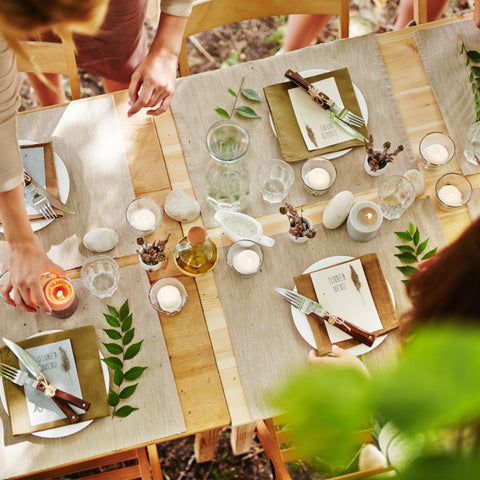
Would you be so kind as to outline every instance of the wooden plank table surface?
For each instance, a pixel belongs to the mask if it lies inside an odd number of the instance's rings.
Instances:
[[[439,176],[437,171],[422,169],[418,154],[419,140],[427,133],[433,131],[447,131],[438,106],[425,74],[423,65],[413,37],[413,32],[417,29],[426,28],[464,19],[472,18],[472,13],[398,31],[377,35],[377,39],[397,102],[420,170],[425,175],[426,187],[423,196],[434,196],[434,185]],[[222,382],[232,422],[232,431],[231,444],[235,454],[243,453],[250,448],[255,426],[246,401],[239,372],[213,274],[211,273],[196,280],[200,297]],[[172,187],[185,190],[193,194],[179,138],[171,111],[155,119],[155,121]],[[472,222],[465,206],[453,212],[438,211],[446,238],[449,243],[453,240]],[[366,356],[367,363],[380,364],[390,358],[396,345],[395,335],[389,335],[386,342]],[[279,213],[258,218],[263,226],[265,236],[285,231],[284,219]],[[322,221],[323,210],[328,200],[323,200],[304,206],[304,212],[314,224]],[[209,235],[220,247],[231,242],[224,234],[220,226],[209,230]],[[376,195],[376,191],[368,190],[355,195],[355,199],[373,199]],[[456,171],[461,173],[456,158],[448,165],[448,171]],[[468,176],[474,187],[480,185],[480,175]],[[184,225],[185,232],[192,225]],[[200,219],[194,223],[202,224]]]

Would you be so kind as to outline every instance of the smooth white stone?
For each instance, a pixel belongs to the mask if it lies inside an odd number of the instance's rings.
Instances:
[[[423,193],[425,186],[425,182],[424,178],[422,174],[419,170],[415,169],[411,169],[404,173],[404,177],[411,181],[415,188],[415,192],[416,196],[417,197]]]
[[[365,444],[361,450],[359,457],[359,470],[366,470],[380,467],[384,467],[388,464],[384,455],[377,447],[372,444]]]
[[[99,253],[108,251],[114,248],[118,244],[119,240],[118,233],[114,230],[109,228],[102,227],[91,230],[84,235],[83,239],[83,243],[86,248],[91,251]]]
[[[342,191],[333,197],[327,205],[324,211],[323,218],[323,223],[326,229],[337,229],[347,219],[354,200],[353,194],[349,191]]]
[[[182,222],[189,222],[194,220],[200,215],[200,205],[198,201],[182,190],[172,190],[167,196],[165,200],[164,209],[167,215],[173,219]]]

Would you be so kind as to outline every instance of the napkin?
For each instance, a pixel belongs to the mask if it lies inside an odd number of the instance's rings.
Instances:
[[[21,145],[22,158],[24,166],[32,178],[58,199],[60,198],[59,193],[54,156],[53,144],[50,140],[50,142],[32,144],[30,145]],[[44,165],[36,166],[31,164],[40,160],[42,160],[29,154],[29,150],[37,149],[42,148],[44,153],[43,158]],[[29,214],[28,217],[30,220],[43,219],[41,214],[36,213],[34,214]],[[58,216],[63,216],[63,212],[59,210],[54,209]]]
[[[374,332],[378,336],[382,335],[398,327],[398,320],[389,291],[387,283],[384,276],[376,253],[371,253],[357,257],[361,261],[374,302],[379,317],[382,324],[382,328]],[[308,320],[317,344],[318,355],[322,355],[331,352],[331,344],[324,321],[319,321],[312,315],[307,315]],[[298,292],[299,293],[311,299],[317,299],[310,274],[303,274],[293,278]],[[342,348],[348,348],[358,344],[358,340],[350,339],[341,341],[336,344]]]
[[[293,162],[352,147],[363,145],[361,141],[353,139],[323,148],[309,151],[306,146],[293,109],[288,92],[292,88],[300,88],[288,81],[265,87],[264,91],[280,145],[284,161]],[[310,83],[332,77],[334,78],[342,99],[343,105],[354,113],[361,116],[361,111],[353,87],[347,67],[306,78]],[[364,136],[368,138],[368,132],[365,126],[358,129]],[[319,105],[311,101],[313,108],[322,109]]]
[[[95,330],[94,326],[84,326],[79,328],[52,333],[28,339],[17,343],[24,348],[28,348],[70,338],[74,355],[83,398],[92,404],[86,413],[80,415],[82,421],[108,416],[110,412],[107,400],[107,395],[99,355]],[[35,426],[30,425],[24,389],[6,380],[3,380],[5,395],[9,411],[9,416],[13,435],[22,435],[70,424],[67,418]],[[0,349],[0,361],[18,368],[19,363],[16,357],[6,346]]]

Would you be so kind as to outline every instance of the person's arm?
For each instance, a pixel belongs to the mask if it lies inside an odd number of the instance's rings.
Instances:
[[[351,353],[335,345],[332,345],[332,353],[326,356],[318,357],[313,349],[309,351],[308,360],[311,365],[318,368],[333,368],[338,367],[355,369],[364,374],[365,376],[370,378],[370,374],[368,370],[361,360]]]
[[[475,23],[479,29],[480,27],[480,0],[476,0],[474,6],[474,15],[473,15]]]
[[[162,11],[157,31],[149,52],[132,75],[129,89],[130,105],[128,116],[132,116],[142,108],[150,107],[146,114],[158,115],[166,111],[171,103],[175,88],[178,58],[188,17],[172,15]]]

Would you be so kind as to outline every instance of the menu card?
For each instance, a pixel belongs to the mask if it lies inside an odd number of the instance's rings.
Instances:
[[[311,98],[302,88],[297,87],[288,90],[288,92],[299,128],[302,134],[306,146],[309,151],[327,147],[351,140],[352,137],[330,119],[329,111],[323,109],[315,102]],[[311,84],[323,92],[333,101],[343,107],[341,96],[334,77],[330,77],[323,80],[317,81]]]
[[[360,259],[356,259],[349,262],[337,265],[312,273],[311,278],[318,301],[328,312],[341,318],[371,333],[383,327],[376,309]],[[326,328],[330,341],[334,343],[351,338],[348,334],[326,322]]]

